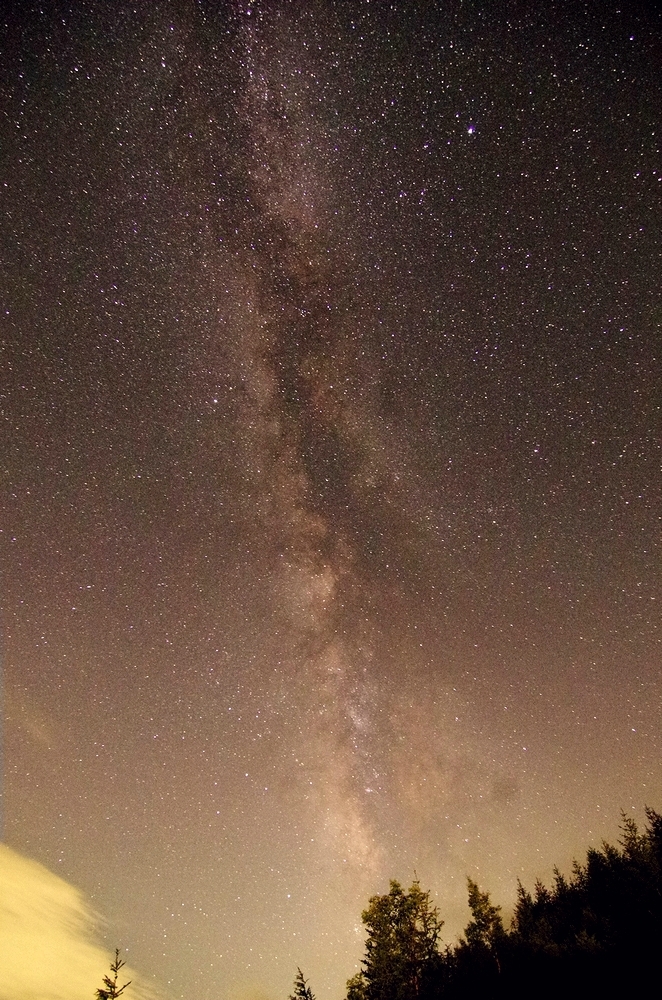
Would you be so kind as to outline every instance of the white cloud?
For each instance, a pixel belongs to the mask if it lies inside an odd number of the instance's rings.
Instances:
[[[0,843],[0,997],[4,1000],[92,1000],[114,956],[94,942],[93,931],[98,919],[79,891],[41,865],[23,857]],[[126,1000],[143,1000],[156,994],[140,982],[134,971],[127,967],[121,970],[133,982],[125,994]]]

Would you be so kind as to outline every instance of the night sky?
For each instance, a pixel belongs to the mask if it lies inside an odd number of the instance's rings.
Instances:
[[[3,4],[1,78],[3,595],[5,844],[75,887],[103,919],[96,936],[109,957],[116,945],[160,994],[188,1000],[284,1000],[300,965],[320,1000],[339,1000],[362,954],[361,909],[394,878],[431,889],[451,943],[467,921],[467,873],[509,911],[519,878],[529,886],[618,833],[620,808],[643,820],[643,805],[662,808],[661,483],[662,17],[645,4],[289,0],[88,2]]]

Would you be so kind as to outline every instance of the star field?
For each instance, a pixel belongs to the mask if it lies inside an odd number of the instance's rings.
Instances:
[[[285,998],[300,965],[319,999],[339,998],[362,953],[361,911],[371,895],[416,873],[438,903],[451,942],[467,921],[467,873],[509,911],[519,878],[530,885],[617,832],[619,812],[661,807],[660,491],[660,17],[645,5],[517,5],[297,2],[157,3],[23,4],[3,15],[2,274],[5,841],[82,890],[107,921],[100,933],[167,996]]]

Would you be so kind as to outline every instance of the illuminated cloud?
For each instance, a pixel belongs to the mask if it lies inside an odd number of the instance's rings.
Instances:
[[[94,943],[93,932],[98,921],[79,891],[41,865],[20,855],[4,845],[0,845],[0,997],[9,1000],[91,1000],[109,967],[112,957],[107,950]],[[127,966],[121,971],[132,983],[126,1000],[144,1000],[157,994],[138,982],[136,974]]]

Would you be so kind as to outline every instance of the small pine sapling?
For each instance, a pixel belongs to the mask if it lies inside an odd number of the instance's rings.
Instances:
[[[115,949],[115,960],[111,963],[110,970],[112,977],[105,975],[103,979],[104,986],[96,990],[96,996],[97,1000],[116,1000],[124,991],[129,986],[131,981],[129,981],[120,987],[118,987],[118,975],[120,970],[126,963],[119,958],[119,948]]]

